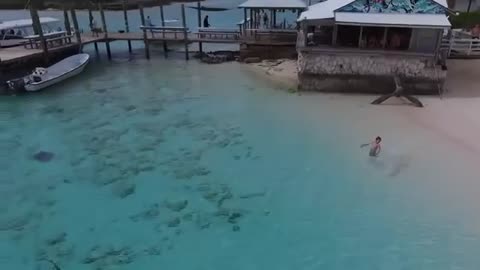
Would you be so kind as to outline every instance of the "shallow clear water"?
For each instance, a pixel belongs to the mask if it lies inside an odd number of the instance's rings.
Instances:
[[[389,165],[365,162],[365,153],[358,151],[355,129],[361,126],[361,117],[339,101],[319,102],[315,95],[296,96],[257,78],[240,64],[205,65],[154,56],[151,61],[143,60],[140,50],[133,59],[117,54],[113,62],[94,60],[80,76],[38,94],[15,97],[2,97],[0,104],[1,117],[0,244],[0,269],[53,269],[42,259],[51,259],[64,269],[411,269],[476,269],[480,264],[478,219],[474,214],[478,188],[469,177],[452,178],[462,167],[453,158],[441,168],[434,167],[442,157],[432,155],[430,163],[383,160]],[[52,152],[54,156],[49,161],[39,162],[32,157],[40,151]],[[412,130],[419,141],[428,140],[422,130]],[[451,184],[452,179],[467,186],[460,189]]]

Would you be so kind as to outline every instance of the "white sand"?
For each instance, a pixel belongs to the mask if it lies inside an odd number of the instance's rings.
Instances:
[[[342,110],[342,114],[353,116],[358,122],[352,121],[352,125],[367,125],[370,127],[354,129],[357,134],[366,130],[373,130],[371,136],[376,135],[375,131],[381,131],[384,136],[389,133],[387,126],[391,128],[396,127],[400,128],[397,138],[404,137],[410,141],[414,138],[405,131],[409,130],[424,129],[438,136],[438,141],[434,138],[429,138],[425,143],[431,147],[436,144],[443,144],[467,161],[472,161],[472,157],[480,162],[480,77],[477,73],[480,68],[480,60],[449,60],[448,65],[448,76],[446,84],[447,91],[443,97],[433,96],[423,96],[419,97],[424,104],[425,108],[416,108],[401,99],[393,98],[383,105],[377,106],[368,104],[377,96],[371,95],[355,95],[312,93],[299,93],[303,96],[307,95],[309,99],[313,99],[321,106],[330,106],[339,107],[335,110],[336,114]],[[275,62],[265,62],[258,64],[251,64],[252,69],[255,73],[278,83],[289,89],[296,88],[297,82],[296,60],[281,60],[279,64]],[[419,143],[409,142],[411,151],[416,151],[415,155],[422,155],[423,149]],[[360,121],[369,117],[372,121]],[[449,156],[451,152],[444,154]]]
[[[297,67],[296,60],[286,59],[282,59],[280,60],[264,61],[260,63],[250,64],[250,65],[255,73],[264,77],[279,85],[286,87],[288,89],[296,89],[298,84],[297,73]]]

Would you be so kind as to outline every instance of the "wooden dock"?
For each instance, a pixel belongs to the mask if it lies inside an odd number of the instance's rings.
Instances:
[[[243,43],[255,45],[276,46],[282,46],[295,45],[293,37],[289,39],[278,40],[266,38],[255,38],[253,34],[248,36],[239,35],[226,37],[225,35],[207,35],[200,32],[188,33],[186,40],[183,33],[175,32],[163,33],[159,32],[153,33],[147,31],[147,42],[170,42],[205,43],[232,44],[241,44]],[[97,36],[92,33],[85,33],[81,35],[81,42],[82,46],[94,43],[102,43],[118,41],[126,41],[130,42],[135,41],[145,41],[144,37],[142,32],[117,33],[101,33]],[[44,50],[40,49],[29,49],[22,46],[17,46],[6,48],[0,48],[0,65],[42,56]],[[80,46],[73,38],[72,43],[52,48],[49,48],[49,52],[53,53],[68,49],[71,49]]]
[[[181,4],[182,18],[182,27],[166,27],[163,13],[163,6],[160,6],[162,25],[158,26],[147,25],[144,13],[143,2],[139,2],[137,6],[141,16],[142,25],[139,32],[130,31],[127,13],[127,1],[123,0],[123,7],[125,22],[125,32],[109,32],[104,11],[103,2],[99,1],[95,7],[100,11],[102,28],[90,28],[96,33],[80,33],[75,11],[73,7],[64,6],[65,27],[68,38],[60,42],[56,39],[52,39],[41,31],[36,31],[38,37],[34,37],[34,47],[30,39],[31,48],[19,46],[0,48],[0,68],[7,70],[20,65],[37,63],[40,59],[45,64],[52,61],[52,56],[59,57],[81,51],[84,45],[94,44],[97,52],[99,43],[103,43],[106,48],[108,59],[112,58],[110,43],[117,41],[128,41],[128,51],[132,51],[131,41],[139,41],[144,43],[146,59],[150,58],[150,43],[163,43],[165,53],[167,53],[169,43],[184,44],[185,48],[185,58],[189,60],[189,44],[198,42],[200,52],[202,52],[202,43],[234,44],[265,48],[270,52],[275,46],[295,48],[297,36],[296,30],[282,30],[248,29],[253,27],[252,22],[246,19],[240,24],[238,28],[228,29],[202,28],[200,9],[198,9],[198,31],[190,32],[186,25],[185,4]],[[33,23],[37,30],[41,28],[37,8],[31,3],[30,8]],[[73,23],[72,29],[67,12],[70,11]],[[92,10],[89,8],[90,22],[92,23]]]

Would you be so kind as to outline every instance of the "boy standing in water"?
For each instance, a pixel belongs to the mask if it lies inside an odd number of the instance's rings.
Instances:
[[[369,156],[373,157],[377,157],[381,151],[381,146],[380,144],[382,140],[382,138],[378,136],[372,143],[364,144],[361,145],[362,148],[366,146],[370,146]]]

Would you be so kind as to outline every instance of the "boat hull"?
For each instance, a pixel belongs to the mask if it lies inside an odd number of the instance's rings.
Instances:
[[[53,85],[68,79],[77,75],[81,73],[87,65],[89,61],[87,60],[79,66],[73,70],[70,71],[60,76],[47,81],[35,83],[26,84],[24,87],[26,91],[31,92],[36,92]]]

